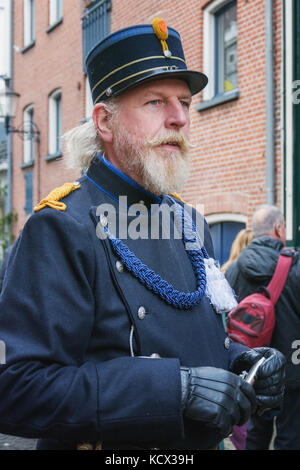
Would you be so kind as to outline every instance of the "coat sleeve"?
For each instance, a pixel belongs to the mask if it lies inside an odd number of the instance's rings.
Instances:
[[[181,438],[183,433],[183,422],[180,404],[181,393],[180,366],[177,359],[150,359],[123,357],[100,363],[85,360],[93,327],[95,302],[93,292],[95,261],[92,236],[85,226],[67,214],[46,208],[30,218],[18,240],[7,271],[0,300],[0,340],[5,344],[6,360],[0,367],[0,432],[34,438],[46,437],[65,440],[126,440],[131,439],[148,441],[168,438]]]

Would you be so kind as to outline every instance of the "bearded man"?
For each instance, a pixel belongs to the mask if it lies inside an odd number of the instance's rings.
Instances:
[[[255,410],[279,406],[283,392],[284,359],[279,352],[268,348],[252,350],[230,341],[225,334],[220,313],[231,308],[235,302],[227,283],[214,265],[212,244],[207,226],[202,218],[203,229],[199,228],[195,211],[186,211],[183,202],[172,194],[182,187],[188,176],[188,164],[191,100],[208,82],[201,72],[187,70],[179,34],[158,18],[151,25],[135,26],[113,33],[98,44],[87,57],[87,67],[94,103],[93,120],[69,132],[66,137],[70,165],[87,169],[78,181],[55,190],[35,208],[14,248],[4,282],[1,300],[1,338],[6,344],[6,363],[0,368],[0,432],[40,438],[38,449],[214,449],[222,439],[230,433],[233,425],[244,423]],[[155,237],[119,235],[124,233],[124,216],[115,223],[111,214],[125,213],[125,229],[134,221],[134,215],[141,211],[141,220],[153,225],[153,217],[164,206],[170,208],[170,237],[162,236],[161,224]],[[257,373],[257,380],[253,387],[238,375],[248,369],[263,356],[266,360]],[[194,240],[190,249],[191,235]]]

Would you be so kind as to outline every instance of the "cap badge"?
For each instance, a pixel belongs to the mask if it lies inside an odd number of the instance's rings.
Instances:
[[[165,21],[158,17],[157,17],[153,19],[152,25],[154,32],[158,38],[161,42],[164,55],[169,58],[172,55],[170,50],[168,48],[168,44],[167,46],[166,40],[168,37],[168,29],[166,24]]]

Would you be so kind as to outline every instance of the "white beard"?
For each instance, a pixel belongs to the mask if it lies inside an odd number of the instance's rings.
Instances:
[[[139,183],[146,189],[155,194],[160,195],[164,193],[168,194],[179,191],[185,184],[189,176],[189,164],[188,157],[190,145],[185,137],[179,132],[169,132],[160,139],[150,140],[142,139],[138,139],[127,131],[123,126],[118,123],[115,127],[114,148],[115,153],[119,156],[122,171]],[[164,151],[159,146],[162,141],[166,142],[174,141],[178,141],[180,147],[173,152]]]

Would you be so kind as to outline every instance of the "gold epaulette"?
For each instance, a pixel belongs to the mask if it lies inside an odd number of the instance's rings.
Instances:
[[[57,210],[64,211],[66,210],[67,205],[59,200],[63,198],[69,194],[73,191],[80,188],[80,184],[77,182],[73,183],[66,183],[50,192],[47,197],[40,201],[34,208],[34,213],[42,209],[47,206]]]
[[[172,196],[181,201],[185,203],[187,202],[185,201],[184,201],[180,195],[176,193],[171,193],[170,196]]]
[[[170,193],[170,196],[172,196],[176,198],[185,204],[187,204],[195,209],[196,208],[193,204],[189,203],[182,198],[178,193]]]

